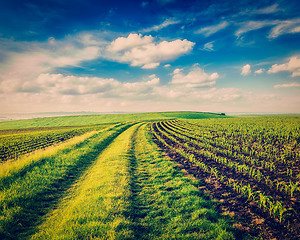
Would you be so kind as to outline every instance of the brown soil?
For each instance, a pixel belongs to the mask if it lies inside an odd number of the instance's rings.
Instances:
[[[198,187],[212,199],[216,200],[216,205],[220,214],[232,217],[235,221],[234,227],[238,230],[239,235],[237,235],[237,238],[242,238],[242,235],[247,234],[252,238],[273,239],[300,239],[300,227],[297,213],[293,212],[290,217],[286,219],[283,223],[280,223],[265,212],[259,208],[258,204],[249,200],[226,185],[222,183],[208,173],[204,172],[197,166],[187,160],[177,153],[166,146],[156,139],[154,140],[157,144],[165,153],[170,159],[178,163],[177,167],[183,170],[185,174],[189,174],[202,181],[202,185]],[[253,184],[252,180],[237,172],[233,171],[225,166],[202,158],[195,152],[192,153],[197,157],[207,164],[218,168],[222,172],[234,179],[241,179],[245,182],[250,182],[252,186]],[[169,139],[162,135],[159,135],[170,145],[176,148],[180,148],[191,153],[190,150],[184,149],[182,145],[176,144]],[[293,204],[293,208],[299,209],[299,202],[288,200]],[[160,134],[154,123],[153,128],[157,134]],[[258,188],[263,187],[264,186],[258,186]]]

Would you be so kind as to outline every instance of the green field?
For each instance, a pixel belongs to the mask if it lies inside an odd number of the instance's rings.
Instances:
[[[195,119],[212,118],[216,118],[225,117],[225,116],[218,114],[202,112],[155,112],[153,113],[124,114],[113,114],[91,115],[70,116],[64,117],[59,117],[39,118],[24,120],[20,120],[4,122],[0,122],[0,130],[8,129],[40,127],[70,126],[78,126],[89,125],[119,123],[129,122],[136,121],[153,121],[160,120],[183,119]]]
[[[284,116],[229,118],[221,114],[190,112],[163,112],[159,113],[101,115],[44,118],[6,122],[0,123],[0,239],[273,239],[297,239],[299,232],[299,168],[300,116]]]

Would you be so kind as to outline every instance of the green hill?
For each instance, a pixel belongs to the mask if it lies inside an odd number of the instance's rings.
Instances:
[[[55,117],[35,118],[31,119],[10,121],[4,122],[0,122],[0,129],[13,129],[18,128],[41,127],[67,126],[75,126],[92,125],[110,123],[115,123],[133,121],[153,121],[158,120],[181,119],[194,119],[215,118],[226,117],[225,115],[213,113],[201,112],[194,112],[187,111],[183,112],[160,112],[144,113],[122,114],[110,114],[88,115],[69,116],[59,117]]]

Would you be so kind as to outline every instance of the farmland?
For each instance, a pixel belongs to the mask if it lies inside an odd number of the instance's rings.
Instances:
[[[300,196],[299,191],[300,181],[299,156],[300,152],[299,143],[299,117],[269,117],[267,118],[251,118],[212,120],[167,121],[152,123],[151,128],[159,146],[166,151],[171,158],[181,164],[183,168],[187,169],[199,179],[206,179],[203,187],[216,196],[223,204],[222,208],[228,213],[244,219],[246,224],[239,227],[248,229],[253,224],[265,231],[263,238],[271,238],[272,234],[279,235],[276,229],[280,229],[283,239],[299,234],[299,218],[300,214],[299,203]],[[238,209],[234,206],[238,204]]]
[[[299,167],[300,153],[300,116],[278,116],[231,118],[218,114],[190,112],[170,112],[164,113],[98,115],[33,119],[0,123],[0,155],[1,159],[0,178],[0,239],[256,239],[295,239],[299,238],[300,190],[300,171]]]

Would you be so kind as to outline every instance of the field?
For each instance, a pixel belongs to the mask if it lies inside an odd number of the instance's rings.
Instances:
[[[33,119],[0,123],[0,239],[276,239],[299,239],[300,229],[300,168],[300,116],[280,116],[229,118],[220,114],[189,112],[170,112],[164,113],[97,115]]]

